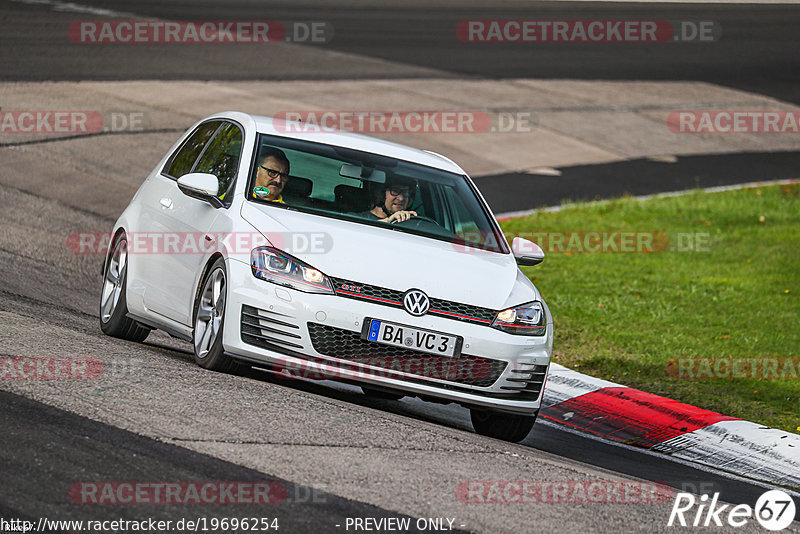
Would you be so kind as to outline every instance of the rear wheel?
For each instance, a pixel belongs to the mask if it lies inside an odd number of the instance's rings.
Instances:
[[[226,310],[227,278],[224,260],[220,258],[212,265],[202,283],[201,290],[195,303],[193,340],[195,361],[199,365],[207,369],[223,372],[230,372],[239,368],[236,362],[224,353],[222,342],[222,335]]]
[[[127,241],[125,235],[121,234],[114,241],[111,254],[106,263],[103,275],[103,282],[100,303],[100,322],[101,330],[107,335],[137,342],[143,341],[150,334],[150,329],[127,317],[126,291],[127,283]]]
[[[536,420],[537,413],[532,416],[509,414],[484,410],[474,409],[470,409],[471,419],[474,428],[477,433],[486,436],[512,442],[520,442],[529,434]]]

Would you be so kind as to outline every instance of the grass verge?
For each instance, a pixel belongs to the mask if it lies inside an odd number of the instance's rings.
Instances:
[[[538,242],[548,255],[541,265],[523,269],[541,291],[554,316],[555,333],[554,361],[579,371],[718,412],[794,432],[800,430],[800,254],[800,186],[793,184],[713,193],[695,192],[680,196],[640,200],[625,198],[601,203],[565,205],[560,212],[541,212],[501,223],[508,236],[520,235]]]

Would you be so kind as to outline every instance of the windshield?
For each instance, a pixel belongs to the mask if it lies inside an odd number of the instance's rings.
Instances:
[[[278,208],[291,209],[414,234],[496,252],[508,253],[507,244],[497,224],[482,204],[465,176],[393,158],[346,148],[275,136],[260,135],[247,193],[247,200],[273,205]]]

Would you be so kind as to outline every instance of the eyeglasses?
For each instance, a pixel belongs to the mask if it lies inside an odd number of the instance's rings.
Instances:
[[[275,179],[279,177],[284,180],[289,180],[289,174],[273,169],[260,165],[259,167],[265,170],[270,178]]]
[[[406,197],[409,197],[410,193],[409,189],[405,188],[397,188],[393,187],[388,189],[388,191],[391,195],[396,196],[400,196],[402,195]]]

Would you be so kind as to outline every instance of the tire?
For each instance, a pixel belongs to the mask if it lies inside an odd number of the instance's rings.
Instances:
[[[388,400],[399,400],[406,396],[405,395],[398,393],[391,392],[378,389],[374,389],[367,386],[360,386],[364,394],[369,397],[377,399]]]
[[[476,433],[486,436],[510,442],[520,442],[529,434],[536,420],[538,413],[530,416],[503,413],[476,409],[470,409],[471,420]]]
[[[126,300],[127,276],[127,241],[124,234],[120,234],[114,241],[111,254],[107,259],[103,272],[103,283],[101,292],[99,309],[101,330],[107,335],[135,342],[142,342],[150,333],[151,329],[126,316],[128,312]]]
[[[240,368],[236,362],[224,353],[222,342],[227,296],[227,275],[223,258],[218,258],[211,267],[201,282],[200,289],[194,307],[193,320],[194,324],[193,335],[194,359],[199,366],[211,370],[228,373]]]

